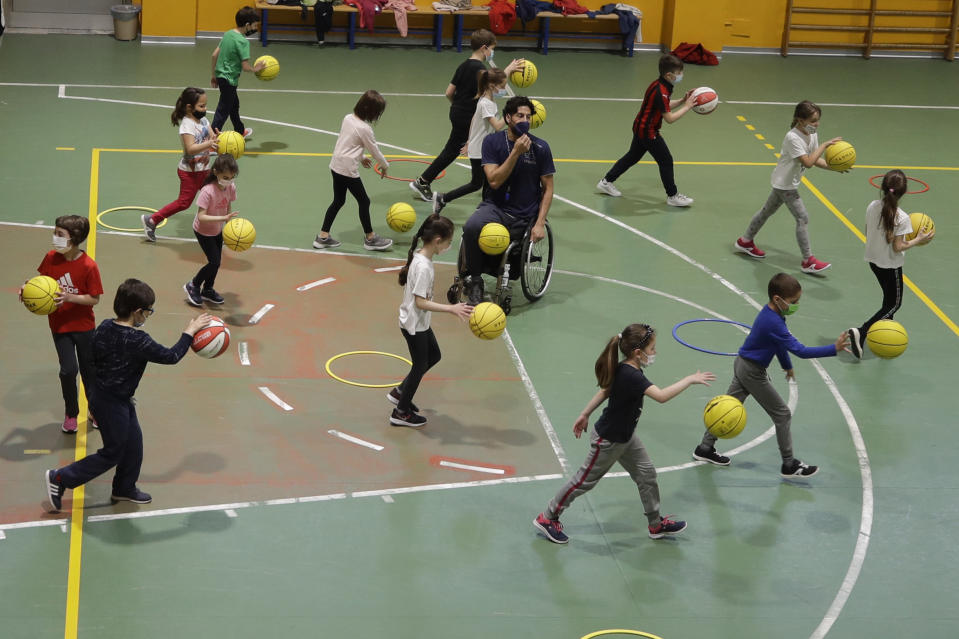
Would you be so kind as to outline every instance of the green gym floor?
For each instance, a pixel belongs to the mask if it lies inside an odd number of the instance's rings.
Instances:
[[[350,199],[333,228],[343,250],[330,254],[309,248],[331,197],[328,161],[341,120],[364,89],[377,88],[389,102],[375,133],[386,154],[407,161],[437,153],[448,135],[446,84],[464,54],[415,48],[316,49],[302,44],[271,44],[283,70],[273,83],[241,78],[242,114],[256,133],[239,165],[237,209],[258,228],[254,249],[226,255],[217,283],[234,340],[229,353],[212,362],[190,355],[176,367],[149,366],[136,397],[146,442],[141,487],[155,496],[148,507],[110,506],[108,474],[67,496],[59,516],[42,511],[41,473],[99,447],[95,430],[64,436],[56,361],[45,319],[27,314],[14,295],[50,247],[50,228],[57,215],[106,213],[89,241],[107,290],[96,310],[98,321],[110,316],[113,290],[128,276],[146,280],[159,295],[148,332],[170,345],[193,314],[180,288],[202,262],[190,229],[194,209],[171,218],[154,246],[144,242],[134,207],[159,208],[175,197],[177,137],[168,115],[182,87],[207,84],[212,40],[188,47],[123,44],[105,36],[7,35],[0,42],[0,127],[3,143],[0,255],[7,303],[0,307],[0,634],[6,638],[335,637],[449,638],[631,636],[597,631],[621,629],[660,639],[951,637],[959,635],[956,607],[957,435],[951,398],[959,343],[953,196],[959,189],[959,90],[953,65],[939,60],[726,55],[718,67],[687,66],[683,88],[709,84],[725,102],[709,117],[690,114],[663,129],[675,159],[679,189],[697,201],[690,209],[667,208],[655,165],[646,160],[619,179],[622,199],[598,195],[593,186],[625,149],[643,90],[656,75],[657,53],[520,53],[538,64],[539,80],[529,91],[549,109],[539,135],[551,144],[557,167],[552,210],[557,270],[545,299],[528,305],[518,291],[505,338],[482,343],[451,315],[433,316],[444,359],[426,378],[416,398],[431,422],[421,432],[390,428],[385,389],[350,386],[330,376],[377,386],[402,378],[407,353],[395,322],[401,294],[394,272],[410,241],[385,227],[384,212],[395,201],[411,202],[424,215],[405,183],[364,173],[377,231],[397,241],[391,254],[363,252],[355,206]],[[733,358],[694,351],[671,337],[672,326],[689,319],[720,318],[751,324],[774,272],[796,273],[805,290],[790,330],[806,344],[826,344],[876,311],[881,298],[859,236],[866,206],[878,193],[868,179],[898,167],[930,188],[902,200],[903,209],[930,213],[938,225],[934,243],[906,254],[907,291],[897,319],[910,331],[909,349],[899,359],[796,361],[796,385],[787,385],[776,364],[769,373],[793,409],[796,456],[823,469],[808,482],[783,482],[770,421],[751,399],[746,432],[719,450],[736,449],[729,469],[691,463],[706,399],[726,391]],[[594,392],[593,362],[608,338],[633,321],[657,327],[659,359],[648,375],[662,387],[699,368],[717,373],[713,387],[695,386],[665,406],[649,401],[638,429],[660,471],[663,510],[690,523],[675,540],[650,541],[635,486],[620,471],[608,477],[563,515],[571,543],[559,547],[538,536],[530,522],[586,455],[586,441],[573,438],[571,424]],[[795,103],[806,98],[823,105],[821,138],[841,135],[856,146],[859,165],[847,175],[811,169],[802,190],[814,254],[834,265],[821,277],[802,275],[791,215],[781,209],[756,239],[769,255],[762,263],[734,253],[730,246],[768,195],[770,173]],[[683,326],[681,338],[709,350],[735,351],[744,334],[730,324],[702,323]],[[475,194],[449,205],[445,213],[461,225],[479,201]],[[463,162],[434,185],[441,192],[468,180]],[[444,296],[453,267],[437,264],[436,297]],[[396,162],[395,177],[414,177],[423,165]]]

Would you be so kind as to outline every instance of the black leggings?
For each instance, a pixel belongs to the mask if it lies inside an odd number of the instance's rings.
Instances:
[[[458,157],[463,144],[467,142],[473,114],[472,112],[462,112],[451,109],[449,116],[452,128],[448,139],[443,149],[430,165],[422,174],[420,179],[427,184],[432,183],[440,173],[452,163]]]
[[[443,202],[448,204],[458,198],[481,189],[484,185],[486,180],[485,172],[482,166],[482,160],[478,158],[471,158],[470,161],[472,174],[471,175],[471,181],[448,192],[443,194]]]
[[[441,360],[441,353],[433,332],[430,327],[425,331],[411,334],[401,327],[402,333],[407,342],[412,362],[411,370],[399,386],[401,398],[396,410],[404,414],[411,412],[411,403],[421,381],[426,372]]]
[[[217,77],[216,79],[220,93],[212,124],[212,128],[216,130],[222,130],[222,126],[229,117],[235,131],[243,135],[245,128],[239,113],[239,99],[236,87],[229,83],[225,78]]]
[[[879,283],[883,293],[882,307],[860,327],[860,340],[864,342],[868,330],[875,322],[885,319],[892,319],[901,306],[903,281],[902,268],[882,268],[870,262],[869,264]]]
[[[59,375],[64,403],[66,416],[75,418],[79,415],[78,392],[76,378],[79,371],[84,385],[85,394],[89,403],[96,383],[92,344],[94,330],[79,332],[53,333],[53,339],[60,365]]]
[[[200,269],[192,281],[193,285],[197,287],[201,287],[201,290],[212,289],[221,263],[223,239],[222,232],[214,236],[206,236],[194,231],[196,237],[208,261],[208,263]]]
[[[363,185],[361,178],[345,176],[331,170],[333,181],[333,199],[326,212],[322,228],[322,232],[329,233],[339,211],[345,203],[347,189],[353,195],[359,206],[359,218],[365,234],[373,233],[370,217],[370,200]]]
[[[604,178],[609,182],[613,182],[634,165],[639,162],[646,152],[650,153],[659,166],[660,176],[668,198],[679,193],[674,181],[673,159],[665,141],[660,135],[651,140],[641,138],[634,133],[629,150],[621,157],[608,172]]]

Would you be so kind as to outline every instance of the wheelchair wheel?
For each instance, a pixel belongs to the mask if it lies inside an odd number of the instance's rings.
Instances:
[[[545,237],[538,242],[532,242],[529,230],[523,237],[520,275],[522,291],[529,301],[535,301],[544,295],[548,287],[551,277],[554,257],[553,238],[551,228],[548,221],[545,225]]]

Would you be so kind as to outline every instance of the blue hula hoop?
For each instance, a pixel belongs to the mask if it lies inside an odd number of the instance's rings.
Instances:
[[[672,330],[672,334],[675,340],[681,344],[694,350],[710,354],[725,356],[737,356],[736,352],[731,353],[727,352],[723,352],[702,348],[689,344],[678,336],[678,329],[686,324],[702,322],[706,322],[725,323],[740,326],[751,330],[751,326],[737,321],[721,319],[705,319],[694,319],[681,322],[675,325]]]

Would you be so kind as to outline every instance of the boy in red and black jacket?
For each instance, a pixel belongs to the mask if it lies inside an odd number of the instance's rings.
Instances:
[[[671,206],[688,207],[694,200],[678,192],[673,173],[673,160],[668,147],[660,132],[663,121],[671,124],[684,115],[693,105],[692,91],[687,92],[682,99],[671,100],[674,87],[683,79],[683,61],[671,54],[664,54],[659,61],[659,76],[646,90],[641,107],[633,123],[631,144],[627,153],[620,158],[597,185],[598,190],[617,198],[623,194],[613,185],[614,181],[641,159],[649,151],[659,166],[661,179],[667,195],[666,203]]]

